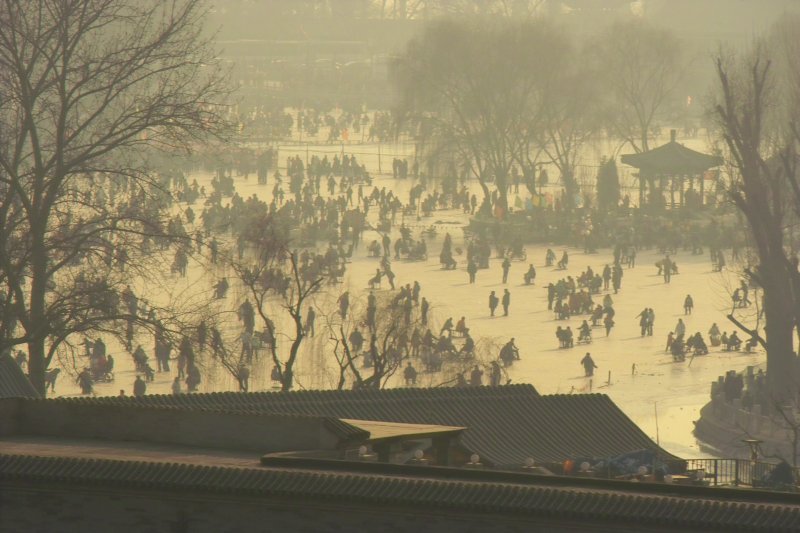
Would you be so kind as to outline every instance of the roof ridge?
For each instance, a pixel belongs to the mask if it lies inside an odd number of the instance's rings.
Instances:
[[[191,490],[280,497],[301,496],[326,500],[355,501],[516,513],[541,516],[555,513],[568,519],[615,521],[622,520],[640,525],[673,525],[694,528],[743,528],[753,531],[796,531],[800,520],[800,506],[797,495],[713,488],[665,486],[651,484],[597,483],[593,479],[543,477],[527,474],[432,469],[437,467],[405,467],[384,472],[338,471],[317,468],[312,470],[268,467],[231,467],[74,457],[44,457],[0,454],[0,479],[42,480],[51,483],[65,483],[72,491],[78,483],[180,490]],[[434,472],[448,477],[431,477]],[[656,505],[661,511],[653,513]]]
[[[143,410],[164,411],[191,411],[233,415],[242,414],[257,416],[288,418],[296,418],[330,420],[341,422],[341,417],[308,413],[301,413],[260,409],[256,407],[245,406],[233,408],[199,406],[195,405],[174,405],[130,403],[126,405],[119,403],[105,402],[96,404],[85,402],[81,407],[90,407],[103,406]],[[41,403],[49,402],[58,403],[70,403],[84,398],[19,398],[22,402]],[[117,397],[107,397],[115,399]]]

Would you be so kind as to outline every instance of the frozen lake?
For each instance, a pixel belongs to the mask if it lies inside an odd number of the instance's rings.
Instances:
[[[765,363],[765,353],[724,352],[712,347],[711,354],[676,364],[665,350],[667,334],[681,317],[685,320],[688,335],[700,330],[708,342],[707,332],[713,322],[729,333],[734,328],[724,316],[730,311],[730,286],[739,284],[735,272],[713,273],[708,253],[697,257],[681,251],[674,257],[681,271],[665,285],[653,264],[662,257],[656,250],[640,250],[635,269],[625,269],[620,294],[613,295],[616,325],[607,339],[602,328],[594,328],[594,343],[560,350],[554,334],[556,327],[570,325],[574,332],[586,316],[576,316],[568,321],[558,321],[547,308],[546,285],[569,275],[575,278],[589,266],[597,273],[613,261],[611,250],[602,248],[597,254],[585,254],[579,249],[552,246],[558,257],[567,248],[571,257],[567,271],[544,267],[545,246],[527,246],[528,261],[513,261],[507,286],[502,284],[501,260],[492,258],[489,270],[479,270],[476,285],[469,285],[464,255],[458,256],[459,266],[455,271],[442,270],[437,260],[445,232],[450,231],[455,247],[463,247],[464,214],[451,210],[435,212],[429,219],[406,221],[417,239],[421,230],[435,224],[439,234],[428,240],[429,260],[422,262],[392,261],[398,285],[420,281],[423,295],[432,303],[433,330],[447,318],[465,316],[474,338],[493,337],[503,342],[514,336],[522,358],[507,371],[511,381],[532,383],[542,394],[589,392],[589,379],[584,377],[580,360],[588,350],[598,366],[592,384],[592,391],[606,394],[649,435],[673,453],[686,458],[709,454],[700,448],[691,433],[700,409],[709,398],[710,383],[727,371]],[[298,366],[297,387],[330,387],[334,381],[325,369],[330,358],[323,334],[305,342]],[[362,246],[354,255],[343,284],[330,289],[336,293],[317,297],[321,306],[343,290],[366,291],[367,280],[374,272],[378,260],[366,257],[366,244],[380,236],[367,230]],[[156,298],[159,291],[207,290],[210,300],[212,283],[225,272],[219,268],[211,271],[192,263],[188,278],[175,278],[173,287],[154,287],[143,280],[135,280],[134,289]],[[95,385],[97,395],[115,395],[123,388],[130,393],[135,376],[132,359],[119,345],[108,344],[116,360],[115,383]],[[205,361],[200,391],[236,390],[234,379]],[[490,290],[502,294],[504,287],[511,291],[510,316],[490,318],[487,301]],[[268,201],[273,184],[271,175],[267,186],[258,186],[254,175],[248,180],[236,178],[236,189],[243,198],[255,194]],[[653,337],[640,337],[637,315],[647,306],[655,310],[655,331]],[[272,390],[268,375],[271,363],[265,359],[262,368],[252,369],[251,390]],[[374,185],[393,189],[405,203],[412,180],[396,181],[381,175]],[[177,370],[156,375],[156,381],[148,385],[148,393],[168,393]],[[377,172],[377,154],[373,147],[345,147],[345,153],[361,153],[369,169]],[[70,376],[63,374],[57,385],[57,394],[76,395],[80,392]],[[521,277],[531,262],[538,272],[535,285],[525,286]],[[402,153],[407,147],[384,148],[387,159],[380,161],[384,172],[391,169],[391,155]],[[232,311],[240,304],[243,293],[234,286],[225,303]],[[695,303],[694,313],[684,318],[683,300],[690,293]],[[282,148],[279,155],[282,167],[288,155],[304,154],[304,149]],[[136,340],[143,345],[152,358],[152,337],[143,335]],[[318,146],[314,153],[337,153],[337,146]],[[197,179],[208,187],[208,176],[190,176]],[[437,384],[436,375],[422,382]],[[193,207],[199,216],[199,203]]]

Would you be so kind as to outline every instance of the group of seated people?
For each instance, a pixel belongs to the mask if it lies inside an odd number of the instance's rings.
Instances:
[[[591,294],[598,294],[601,290],[603,286],[603,280],[601,276],[593,271],[590,265],[586,270],[578,276],[577,281],[579,287],[583,287],[588,289]]]
[[[425,239],[421,239],[417,241],[409,237],[398,239],[395,244],[395,258],[398,259],[404,257],[410,260],[423,260],[427,259],[427,245]]]
[[[553,308],[557,320],[568,320],[571,316],[571,310],[568,303],[564,302],[560,299],[556,301],[556,302]]]
[[[596,310],[591,296],[588,292],[581,290],[582,291],[570,294],[566,302],[561,297],[557,298],[553,308],[557,320],[566,320],[575,314],[585,314],[594,313]]]
[[[86,351],[85,353],[89,358],[90,362],[89,369],[89,375],[93,381],[104,380],[112,373],[114,366],[114,360],[112,355],[107,353],[105,344],[99,337],[95,342],[87,338],[83,342]]]
[[[737,332],[733,331],[729,337],[724,331],[720,339],[724,351],[737,351],[741,349],[743,341],[739,338]],[[758,337],[756,332],[753,332],[750,339],[744,344],[745,351],[750,352],[758,345]]]
[[[578,343],[590,343],[592,339],[592,335],[591,328],[586,320],[583,321],[578,331],[579,332]]]
[[[556,332],[556,336],[559,342],[559,348],[571,348],[574,344],[573,333],[570,327],[563,328],[560,326],[558,326]]]
[[[669,342],[669,350],[675,361],[684,361],[686,354],[691,352],[694,355],[707,355],[709,352],[707,345],[700,332],[698,332],[684,340],[684,335],[680,334]]]
[[[466,321],[464,316],[462,316],[454,327],[452,317],[448,318],[443,325],[440,331],[440,336],[447,332],[451,336],[460,337],[464,337],[468,335],[469,329],[466,325]]]

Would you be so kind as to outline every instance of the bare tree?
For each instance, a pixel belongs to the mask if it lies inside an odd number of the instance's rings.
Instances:
[[[559,63],[565,65],[556,73],[552,74],[547,86],[545,103],[543,107],[544,113],[543,125],[539,141],[541,149],[560,172],[567,199],[566,208],[572,207],[574,199],[579,192],[575,172],[578,155],[584,144],[598,129],[599,123],[596,111],[598,104],[598,93],[597,88],[585,82],[594,77],[583,56],[565,45]]]
[[[460,159],[467,162],[483,188],[486,207],[490,207],[492,195],[488,184],[494,182],[497,198],[495,205],[502,213],[508,209],[507,195],[508,181],[511,167],[529,145],[529,139],[536,138],[542,119],[543,81],[556,66],[559,50],[564,41],[563,36],[543,22],[481,24],[446,21],[429,26],[420,38],[411,42],[406,51],[394,64],[393,77],[399,96],[397,112],[400,120],[417,120],[420,124],[420,144],[429,161]]]
[[[325,326],[333,348],[332,352],[338,369],[337,388],[341,389],[348,385],[355,389],[364,388],[382,389],[402,366],[404,360],[410,357],[410,342],[415,329],[422,330],[421,318],[416,310],[410,311],[407,321],[402,305],[388,295],[382,294],[376,299],[376,305],[372,320],[368,319],[367,303],[362,299],[350,302],[349,310],[345,318],[340,313],[330,314],[325,317]],[[363,344],[356,346],[353,334],[357,330],[363,338]]]
[[[65,306],[85,293],[86,280],[69,285],[62,274],[81,262],[91,271],[104,254],[132,235],[166,234],[166,224],[159,211],[166,192],[143,161],[146,148],[184,149],[224,129],[218,106],[228,91],[203,28],[204,10],[199,0],[179,0],[130,2],[122,0],[4,0],[0,5],[0,237],[4,249],[13,252],[2,256],[4,348],[26,343],[30,357],[29,374],[35,388],[44,393],[44,374],[56,348],[72,331],[90,331],[118,315],[110,305]],[[101,204],[88,184],[94,176],[124,182],[135,201],[112,211]],[[113,291],[103,287],[102,292],[110,298]]]
[[[748,276],[763,289],[767,359],[767,385],[773,400],[780,403],[790,400],[796,388],[796,358],[793,348],[793,338],[800,310],[800,276],[797,258],[787,251],[785,229],[789,215],[800,210],[800,187],[797,182],[795,148],[797,140],[781,133],[787,131],[771,121],[770,112],[777,104],[771,61],[767,49],[759,44],[749,57],[718,57],[716,63],[718,82],[718,100],[715,109],[726,145],[736,173],[731,179],[730,197],[746,219],[759,260],[757,267],[747,271]]]
[[[325,326],[336,366],[336,388],[340,390],[346,387],[379,389],[387,386],[397,374],[404,371],[404,366],[411,363],[418,374],[415,381],[418,385],[432,387],[457,385],[461,377],[476,365],[488,371],[493,367],[492,361],[497,361],[501,345],[496,339],[483,337],[472,341],[475,345],[471,351],[460,351],[464,346],[466,338],[455,339],[455,344],[445,352],[439,352],[436,346],[426,348],[424,342],[426,334],[430,330],[435,345],[441,340],[436,327],[431,328],[436,318],[430,315],[424,325],[417,307],[404,308],[405,299],[392,295],[378,293],[375,297],[375,313],[368,312],[369,304],[362,299],[351,302],[350,310],[344,319],[339,312],[325,315]],[[500,369],[503,383],[508,380],[504,370]],[[449,332],[441,332],[446,338]]]
[[[638,19],[614,22],[590,43],[590,48],[595,54],[600,91],[608,100],[606,118],[613,128],[613,132],[626,142],[637,152],[649,151],[649,137],[656,120],[669,104],[679,84],[684,67],[683,53],[678,39],[670,32]]]
[[[387,3],[391,4],[393,16],[397,18],[422,18],[431,19],[441,17],[451,17],[492,16],[512,18],[529,18],[538,15],[546,4],[547,0],[393,0],[389,2],[381,0],[381,13],[387,13]]]
[[[284,391],[290,390],[294,384],[295,367],[302,343],[307,334],[304,327],[303,312],[310,298],[319,290],[324,278],[312,270],[303,267],[297,254],[289,249],[288,229],[275,222],[271,216],[267,215],[252,223],[243,235],[246,243],[254,250],[255,261],[232,262],[233,267],[247,294],[254,299],[253,306],[264,328],[265,342],[274,366],[274,377]],[[281,350],[278,345],[279,336],[289,339],[289,350]],[[286,318],[289,322],[291,331],[281,331],[276,324],[283,324]]]

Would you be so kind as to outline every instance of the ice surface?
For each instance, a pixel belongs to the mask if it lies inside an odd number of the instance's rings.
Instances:
[[[462,227],[467,218],[458,211],[436,211],[432,217],[416,220],[415,216],[405,220],[417,239],[422,229],[435,225],[439,233],[428,241],[429,259],[424,262],[392,261],[398,285],[420,281],[423,296],[432,302],[435,325],[450,317],[466,316],[474,337],[491,336],[503,341],[514,336],[522,358],[508,370],[513,383],[530,382],[543,394],[589,392],[589,383],[579,362],[586,351],[590,351],[598,367],[592,382],[592,392],[608,394],[646,433],[670,451],[684,457],[706,455],[692,436],[693,423],[709,397],[710,383],[727,371],[765,363],[765,353],[724,352],[713,347],[710,354],[675,364],[665,349],[666,337],[680,317],[685,319],[688,335],[700,330],[708,343],[707,331],[714,321],[726,332],[734,329],[724,316],[730,311],[730,287],[739,283],[735,272],[713,273],[708,255],[693,256],[683,250],[674,257],[681,271],[667,285],[656,274],[654,263],[662,257],[656,250],[640,250],[635,269],[625,269],[621,292],[613,296],[616,325],[607,339],[602,328],[594,328],[594,343],[560,350],[554,332],[557,326],[570,325],[575,331],[586,316],[576,316],[568,321],[557,321],[547,307],[545,286],[567,275],[577,276],[590,265],[596,273],[613,261],[610,249],[601,249],[597,254],[583,254],[581,249],[550,245],[559,257],[564,249],[569,249],[570,261],[567,272],[544,267],[545,245],[527,245],[528,261],[513,261],[507,286],[501,284],[500,260],[492,258],[489,270],[479,270],[476,285],[469,285],[464,255],[458,256],[459,268],[454,271],[442,271],[437,260],[445,232],[449,231],[456,247],[464,248]],[[297,387],[331,386],[333,382],[320,368],[329,366],[330,356],[318,317],[318,335],[304,344],[297,380]],[[163,292],[199,291],[211,298],[211,285],[224,271],[221,267],[211,270],[192,262],[188,279],[174,278],[172,286],[154,286],[150,280],[132,280],[137,290],[156,300]],[[365,291],[367,280],[374,272],[378,260],[367,258],[366,244],[379,236],[369,230],[349,267],[343,285],[332,286],[331,291]],[[130,393],[135,376],[132,358],[119,346],[109,342],[109,350],[116,357],[116,382],[95,385],[97,395],[115,395],[123,388]],[[201,391],[236,390],[236,381],[205,358]],[[489,318],[487,301],[491,289],[500,294],[506,286],[513,295],[509,317]],[[255,194],[267,200],[274,184],[271,175],[267,186],[258,186],[253,174],[248,180],[237,176],[236,189],[243,198]],[[640,338],[637,314],[646,306],[655,309],[655,336]],[[265,360],[261,367],[252,369],[251,390],[268,390],[273,388],[268,376],[271,363]],[[397,182],[384,175],[376,180],[376,186],[392,188],[406,203],[412,180]],[[172,373],[157,374],[155,382],[148,385],[148,393],[169,393],[176,369]],[[372,171],[377,171],[376,147],[347,147],[345,153],[360,152]],[[58,395],[76,395],[80,393],[72,378],[63,372],[56,389]],[[529,262],[535,265],[538,275],[534,286],[525,286],[521,280]],[[408,147],[395,147],[382,155],[382,170],[391,169],[391,154],[402,153]],[[234,311],[243,293],[234,286],[225,304]],[[693,315],[684,317],[683,299],[690,293],[696,303]],[[282,148],[279,155],[281,166],[289,155],[306,153],[297,149]],[[136,340],[141,343],[152,357],[152,337],[143,334]],[[197,175],[198,180],[210,190],[208,175]],[[318,305],[327,305],[332,295],[317,297]],[[316,147],[330,152],[329,157],[338,152],[337,146]],[[193,207],[199,217],[202,208],[199,203]],[[232,328],[238,327],[232,316]]]

